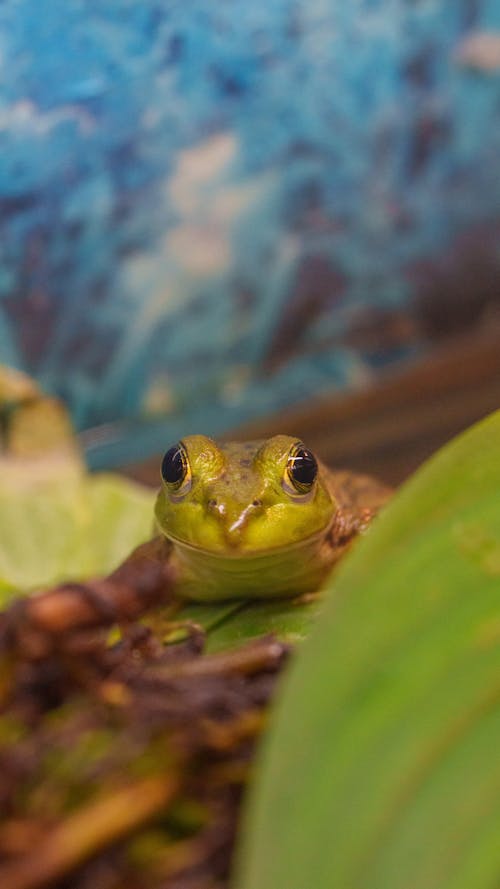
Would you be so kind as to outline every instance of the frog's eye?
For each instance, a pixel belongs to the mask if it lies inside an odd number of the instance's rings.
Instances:
[[[318,465],[314,454],[300,443],[291,448],[288,458],[286,472],[286,478],[296,492],[301,494],[305,494],[311,491],[317,476],[318,470]]]
[[[190,484],[191,473],[187,453],[182,441],[168,449],[164,456],[161,465],[161,475],[165,484],[170,491],[178,493],[180,489],[185,487]]]

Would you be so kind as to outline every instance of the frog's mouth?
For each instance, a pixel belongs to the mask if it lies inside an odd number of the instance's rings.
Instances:
[[[175,536],[170,533],[165,535],[170,541],[175,549],[201,557],[222,560],[249,560],[262,561],[292,552],[298,552],[309,549],[324,541],[333,524],[334,518],[333,516],[328,523],[322,528],[309,535],[285,543],[270,546],[252,547],[242,543],[240,536],[229,536],[226,532],[218,546],[208,546],[183,539]]]
[[[211,601],[249,597],[262,599],[295,595],[318,589],[330,565],[329,548],[325,546],[326,528],[307,537],[271,548],[227,550],[212,549],[171,537],[174,550],[173,556],[179,567],[179,587],[181,595],[200,601]]]

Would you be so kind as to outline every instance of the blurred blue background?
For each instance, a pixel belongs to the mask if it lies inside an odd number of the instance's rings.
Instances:
[[[484,321],[500,302],[500,1],[485,0],[290,0],[159,2],[48,0],[41,6],[22,0],[5,0],[0,7],[0,360],[33,373],[47,390],[65,398],[80,430],[105,424],[92,439],[94,464],[140,456],[189,431],[218,432],[245,420],[328,391],[362,387],[383,368],[412,358],[441,338]]]

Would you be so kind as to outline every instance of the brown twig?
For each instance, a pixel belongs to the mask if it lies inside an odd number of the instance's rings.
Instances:
[[[67,583],[15,602],[3,616],[2,635],[3,649],[22,648],[24,657],[30,656],[35,659],[44,656],[55,640],[70,632],[135,619],[151,607],[167,600],[172,591],[175,578],[172,566],[164,556],[163,541],[156,539],[137,548],[119,568],[107,577],[80,583]]]
[[[145,668],[143,675],[156,678],[162,681],[177,680],[181,678],[214,677],[231,674],[251,675],[264,670],[276,670],[285,659],[290,650],[289,646],[269,635],[253,641],[241,648],[209,655],[172,664],[162,665],[155,665],[150,668]]]

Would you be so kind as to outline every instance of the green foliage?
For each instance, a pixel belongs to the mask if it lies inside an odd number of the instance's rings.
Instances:
[[[109,572],[123,560],[134,546],[151,536],[154,492],[112,474],[88,476],[73,465],[61,463],[59,473],[30,479],[29,483],[0,484],[0,605],[4,606],[13,594],[50,585],[68,579],[79,579]]]
[[[321,618],[302,647],[286,680],[271,730],[262,752],[259,775],[252,788],[234,886],[243,889],[496,889],[500,871],[500,617],[500,411],[459,437],[428,462],[401,490],[335,575]]]
[[[183,620],[187,615],[192,619],[197,620],[204,626],[208,626],[207,652],[214,652],[238,647],[254,639],[272,633],[285,642],[295,643],[304,639],[309,631],[313,620],[320,608],[317,601],[303,603],[300,598],[294,600],[257,601],[226,605],[225,611],[219,606],[221,612],[219,620],[210,622],[214,606],[191,606],[180,613]]]
[[[16,370],[0,365],[0,607],[4,607],[13,595],[54,584],[64,580],[75,580],[110,572],[127,556],[131,549],[151,536],[154,493],[113,474],[90,476],[86,471],[68,413],[62,403],[43,394],[29,377]]]

